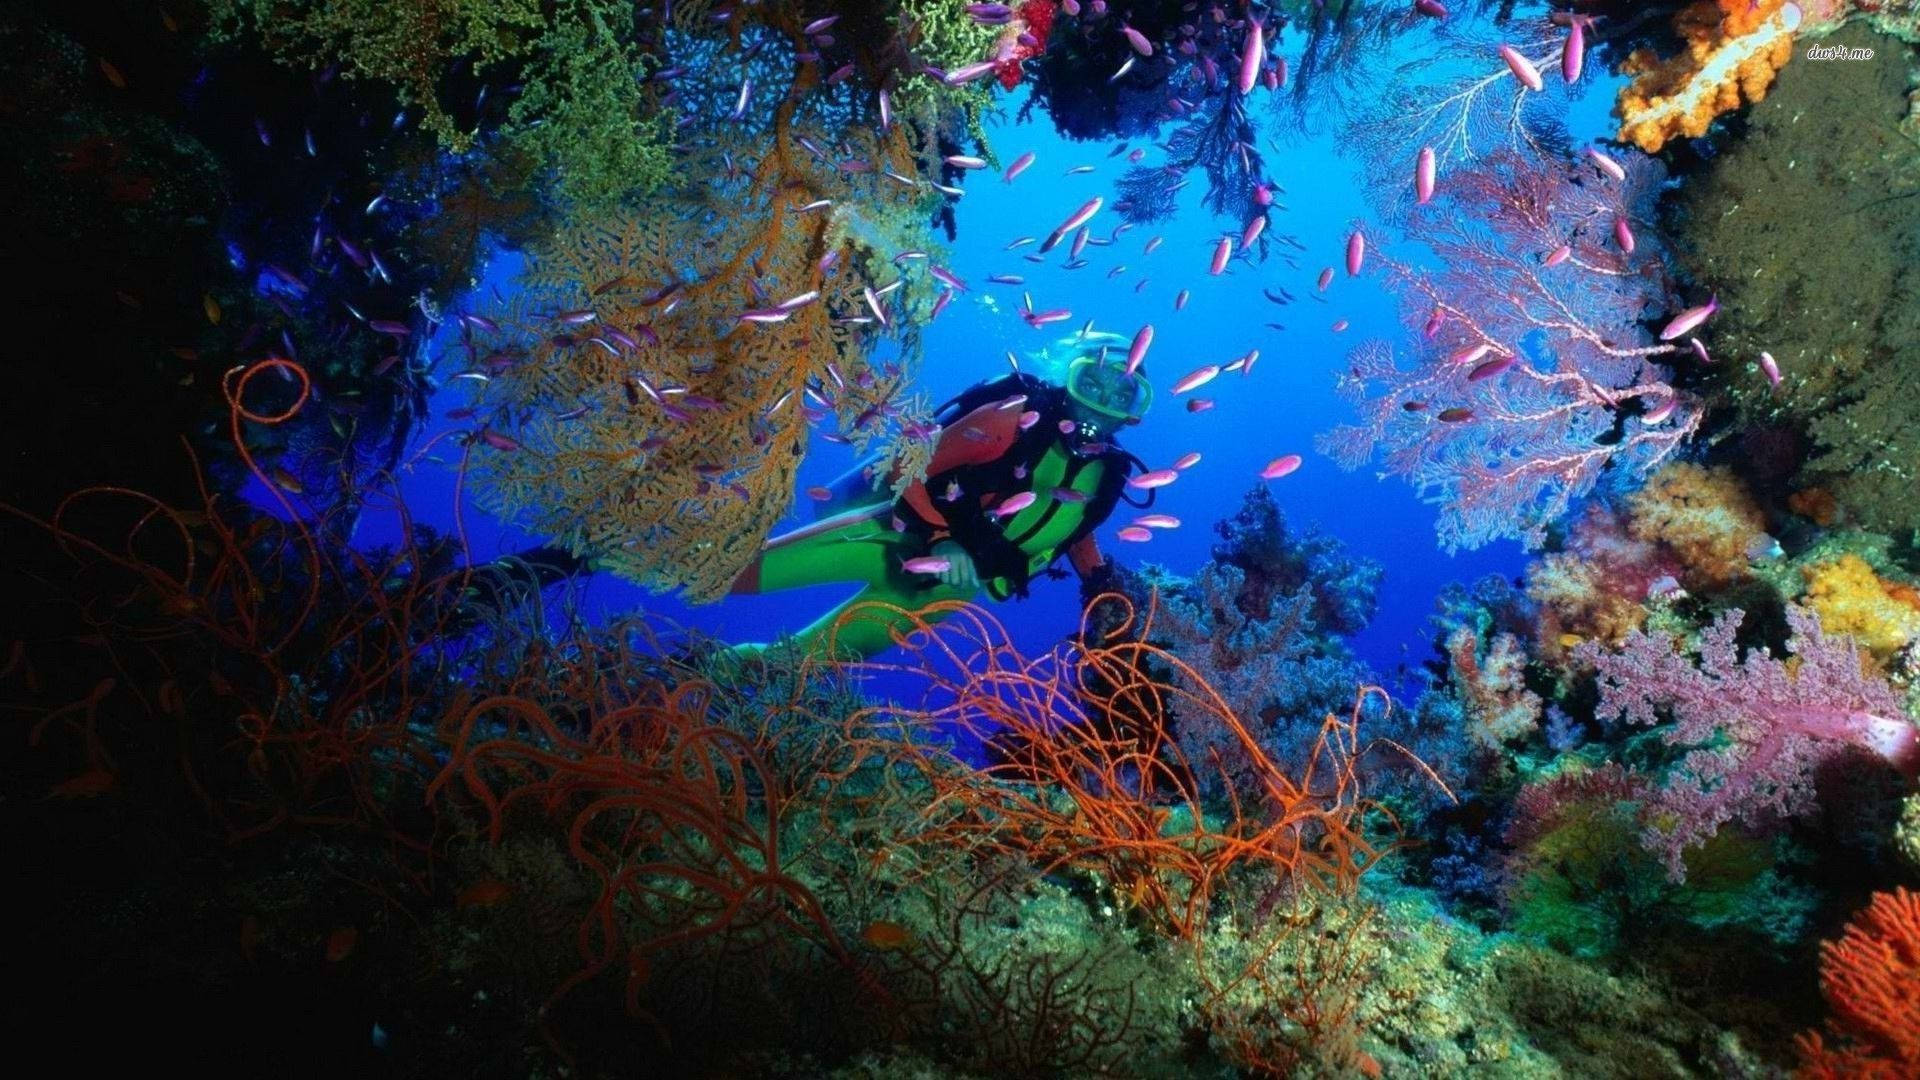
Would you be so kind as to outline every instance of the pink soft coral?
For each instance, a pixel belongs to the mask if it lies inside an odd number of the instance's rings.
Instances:
[[[1674,722],[1663,734],[1670,745],[1690,747],[1652,802],[1646,844],[1663,855],[1673,880],[1684,880],[1683,849],[1703,842],[1729,821],[1760,827],[1807,812],[1812,803],[1814,768],[1851,747],[1878,755],[1910,777],[1920,770],[1920,737],[1888,683],[1864,670],[1860,653],[1851,638],[1825,636],[1814,613],[1789,607],[1789,658],[1778,658],[1758,648],[1742,656],[1734,638],[1744,616],[1738,609],[1727,612],[1700,634],[1697,662],[1665,635],[1634,631],[1618,653],[1583,644],[1575,656],[1598,671],[1602,715],[1651,726],[1669,714]]]

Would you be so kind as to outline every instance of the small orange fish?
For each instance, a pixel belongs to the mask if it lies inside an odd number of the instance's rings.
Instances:
[[[103,74],[110,84],[117,89],[126,89],[127,81],[117,67],[104,58],[98,58],[98,64]]]
[[[486,879],[470,886],[460,892],[456,899],[456,908],[463,910],[478,908],[490,908],[496,906],[512,895],[512,887],[496,879]]]
[[[331,964],[337,964],[348,958],[353,952],[357,943],[358,935],[357,929],[347,927],[337,929],[328,936],[325,947],[325,960]]]
[[[1564,648],[1573,648],[1581,644],[1585,640],[1581,635],[1570,633],[1564,633],[1558,636],[1558,643]]]
[[[218,326],[222,319],[222,309],[218,302],[209,294],[203,294],[203,310],[210,324]]]
[[[879,951],[892,951],[904,948],[912,942],[911,932],[899,923],[883,920],[877,920],[868,924],[861,932],[862,942]]]
[[[304,486],[295,476],[283,468],[275,466],[270,472],[276,485],[287,492],[296,495],[304,493]]]
[[[115,783],[115,778],[111,771],[96,768],[88,770],[53,787],[46,798],[72,799],[97,797],[112,789]]]

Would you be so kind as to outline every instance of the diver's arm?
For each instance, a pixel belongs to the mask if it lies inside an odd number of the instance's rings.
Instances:
[[[1104,565],[1105,560],[1093,535],[1087,535],[1072,545],[1067,552],[1068,559],[1074,570],[1084,582]]]

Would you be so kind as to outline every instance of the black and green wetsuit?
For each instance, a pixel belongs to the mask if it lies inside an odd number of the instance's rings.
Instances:
[[[841,617],[853,605],[878,601],[910,612],[937,601],[973,599],[976,590],[945,585],[931,575],[907,572],[901,565],[949,537],[967,550],[990,597],[1025,596],[1029,579],[1044,572],[1073,548],[1078,570],[1087,559],[1099,560],[1089,538],[1121,498],[1125,481],[1137,460],[1114,445],[1090,443],[1079,430],[1060,431],[1068,410],[1058,388],[1026,375],[1014,375],[977,386],[941,410],[946,422],[926,480],[909,488],[898,500],[856,507],[773,540],[735,586],[735,592],[764,592],[828,582],[858,582],[861,591],[795,635],[801,649],[824,654],[830,638],[837,658],[868,658],[890,647],[913,623],[904,613],[869,608],[850,618]],[[1038,496],[1031,505],[1003,518],[991,513],[995,504],[1029,489]],[[1039,415],[1025,427],[1018,427],[1018,416],[1029,410]],[[1027,400],[1011,408],[1000,407],[1018,394]]]

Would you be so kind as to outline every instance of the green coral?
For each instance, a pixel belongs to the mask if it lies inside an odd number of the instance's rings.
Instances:
[[[565,0],[554,5],[522,0],[211,0],[209,37],[218,44],[257,37],[282,64],[311,68],[338,64],[344,77],[390,85],[406,105],[420,110],[420,125],[449,150],[467,152],[481,136],[481,124],[458,121],[443,96],[448,75],[465,61],[479,77],[509,76],[522,85],[499,130],[503,156],[529,155],[550,173],[561,196],[592,207],[656,190],[670,175],[672,125],[647,86],[648,52],[633,36],[634,9],[613,0]]]
[[[1602,795],[1578,797],[1557,809],[1551,826],[1540,833],[1516,861],[1506,891],[1514,933],[1581,958],[1600,959],[1621,955],[1654,936],[1680,929],[1748,933],[1783,946],[1802,934],[1814,899],[1780,874],[1775,844],[1724,830],[1687,856],[1687,885],[1675,885],[1640,841],[1640,811],[1634,802]]]

